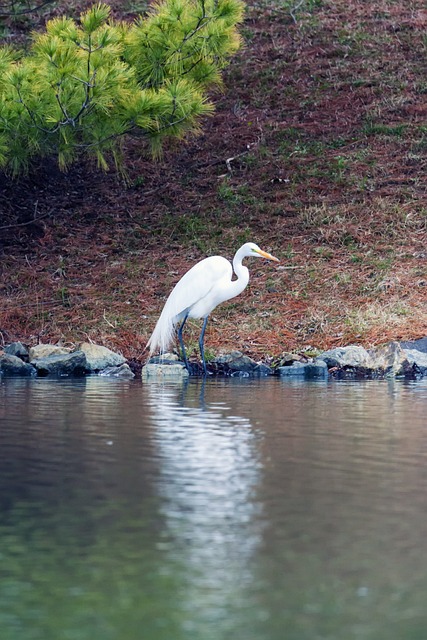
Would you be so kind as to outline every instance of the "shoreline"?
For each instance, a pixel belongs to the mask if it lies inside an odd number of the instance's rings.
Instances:
[[[281,357],[264,362],[255,360],[240,351],[231,351],[217,356],[207,363],[208,377],[269,377],[273,376],[306,379],[371,379],[394,378],[417,379],[427,376],[427,337],[412,341],[391,342],[379,348],[367,349],[359,345],[349,345],[315,353],[283,353]],[[148,378],[167,379],[192,376],[203,377],[203,371],[200,362],[190,362],[190,373],[174,352],[154,357],[144,362],[136,359],[128,360],[121,354],[113,351],[104,346],[86,342],[79,345],[74,350],[55,344],[39,344],[28,348],[20,342],[13,342],[0,351],[0,377],[82,377],[93,374],[119,378]]]

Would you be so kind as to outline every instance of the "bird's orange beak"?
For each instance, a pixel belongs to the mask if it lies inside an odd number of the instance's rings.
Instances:
[[[268,253],[260,249],[257,252],[259,255],[268,260],[279,262],[279,259]]]

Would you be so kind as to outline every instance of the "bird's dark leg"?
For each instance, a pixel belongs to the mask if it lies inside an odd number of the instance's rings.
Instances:
[[[204,348],[204,336],[208,320],[208,316],[205,316],[199,340],[199,345],[204,373],[205,377],[207,375],[207,371],[205,359]]]
[[[188,313],[184,318],[178,330],[178,337],[181,349],[183,359],[186,367],[189,373],[190,373],[189,363],[188,362],[187,358],[184,344],[182,334],[183,329],[186,322],[188,318]]]

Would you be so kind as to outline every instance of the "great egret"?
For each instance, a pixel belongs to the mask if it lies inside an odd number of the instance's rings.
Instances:
[[[174,337],[176,325],[179,324],[178,336],[185,364],[189,371],[189,367],[182,336],[184,326],[188,318],[203,318],[204,320],[199,340],[199,344],[205,376],[207,372],[204,351],[204,336],[207,324],[208,316],[217,305],[238,295],[244,290],[249,281],[249,270],[241,263],[245,257],[262,257],[268,260],[279,262],[277,258],[259,248],[256,244],[249,242],[240,247],[234,257],[232,265],[226,258],[219,256],[214,256],[203,259],[191,268],[177,283],[168,298],[147,345],[150,349],[150,355],[159,348],[161,353],[166,352]],[[233,270],[238,278],[232,281]]]

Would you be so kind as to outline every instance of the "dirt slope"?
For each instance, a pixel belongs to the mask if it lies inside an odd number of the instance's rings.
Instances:
[[[75,343],[88,339],[122,351],[129,358],[144,359],[143,349],[170,289],[187,268],[206,255],[219,253],[230,258],[243,241],[252,240],[281,259],[281,266],[252,261],[250,286],[241,296],[214,310],[206,338],[208,350],[238,348],[257,358],[279,355],[283,351],[357,342],[368,346],[394,339],[410,339],[427,335],[427,139],[426,10],[424,1],[324,1],[293,19],[283,4],[250,2],[243,30],[246,45],[226,71],[224,93],[216,96],[217,110],[198,138],[166,149],[163,159],[155,164],[145,157],[137,141],[125,141],[129,180],[127,185],[112,172],[106,175],[85,164],[63,175],[49,162],[18,183],[0,177],[0,339],[4,344],[12,340]],[[188,330],[194,348],[199,326],[195,321]],[[115,3],[117,16],[122,3]]]

